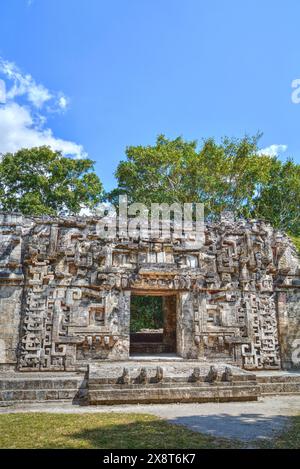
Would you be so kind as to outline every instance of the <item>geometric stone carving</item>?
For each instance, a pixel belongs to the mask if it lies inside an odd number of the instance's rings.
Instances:
[[[130,384],[130,377],[128,368],[123,368],[123,373],[119,381],[120,381],[120,384]]]
[[[233,375],[232,371],[230,367],[225,367],[225,369],[222,377],[223,381],[230,382],[234,381],[233,380]]]
[[[210,366],[210,368],[206,379],[209,383],[213,384],[218,378],[218,371],[214,366]]]
[[[147,384],[149,382],[149,378],[147,373],[147,369],[145,368],[141,368],[141,370],[139,376],[139,383],[142,384]]]
[[[299,259],[293,246],[287,237],[262,221],[252,220],[234,220],[228,215],[219,222],[207,224],[205,228],[205,240],[203,246],[193,249],[190,244],[172,234],[160,239],[138,236],[127,239],[115,236],[104,239],[98,234],[98,218],[62,217],[26,217],[14,214],[0,214],[0,319],[1,367],[16,366],[21,371],[58,371],[83,369],[91,362],[105,360],[127,360],[129,355],[130,294],[159,294],[169,298],[170,320],[176,329],[176,353],[183,358],[209,362],[220,361],[249,369],[275,369],[296,366],[292,360],[293,344],[300,336],[299,301],[300,284]],[[157,379],[162,379],[164,373],[158,372]]]
[[[162,382],[163,380],[164,375],[164,371],[162,367],[157,367],[156,371],[155,380],[157,382]]]
[[[193,372],[191,376],[191,381],[194,382],[199,382],[201,379],[201,374],[200,369],[201,368],[197,367],[193,369]]]

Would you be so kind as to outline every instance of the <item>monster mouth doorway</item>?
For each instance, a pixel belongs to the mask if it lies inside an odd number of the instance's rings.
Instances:
[[[130,356],[162,356],[168,354],[176,354],[176,295],[165,295],[156,293],[154,294],[131,294],[130,321]]]

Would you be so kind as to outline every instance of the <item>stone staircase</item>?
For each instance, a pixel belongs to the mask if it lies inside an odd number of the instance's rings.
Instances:
[[[207,364],[203,365],[198,362],[189,361],[173,363],[167,362],[156,363],[150,362],[139,363],[130,361],[98,365],[90,365],[88,376],[88,402],[93,405],[106,404],[143,403],[192,402],[217,402],[257,400],[260,393],[255,374],[230,366],[219,364],[214,366]]]
[[[152,355],[159,354],[168,353],[168,350],[164,344],[160,343],[151,342],[139,343],[135,343],[131,344],[130,349],[130,354],[143,354]]]
[[[180,360],[173,359],[148,360],[133,360],[121,362],[105,362],[89,365],[88,373],[44,372],[37,373],[19,372],[4,372],[0,374],[0,406],[9,406],[17,403],[60,402],[97,405],[128,403],[208,402],[222,402],[256,400],[260,397],[276,395],[300,395],[300,372],[264,371],[249,372],[227,364],[213,363],[203,363],[198,361]],[[211,377],[211,369],[212,365],[216,375]]]
[[[67,373],[46,373],[16,373],[12,374],[4,373],[0,375],[0,406],[6,406],[21,402],[65,401],[74,403],[83,402],[87,394],[87,382],[83,374]]]
[[[276,371],[272,372],[257,372],[256,374],[257,382],[260,387],[262,395],[276,395],[280,394],[291,395],[300,395],[300,372],[291,372]]]
[[[146,354],[151,355],[167,353],[173,353],[173,347],[169,344],[164,343],[163,338],[163,333],[159,333],[156,331],[149,332],[145,332],[131,333],[130,338],[130,354]]]

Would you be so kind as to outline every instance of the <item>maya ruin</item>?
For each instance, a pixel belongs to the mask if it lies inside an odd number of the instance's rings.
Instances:
[[[261,370],[289,370],[299,368],[297,350],[300,343],[300,267],[296,250],[287,236],[258,220],[235,220],[230,213],[224,214],[219,221],[205,225],[205,243],[200,249],[193,249],[187,238],[179,240],[174,236],[157,239],[149,238],[123,239],[119,236],[102,240],[97,231],[98,219],[92,217],[42,218],[2,213],[1,217],[0,248],[1,252],[0,325],[1,401],[71,399],[93,404],[121,402],[148,402],[230,400],[252,400],[282,384],[287,392],[300,384],[292,379],[283,384],[259,375]],[[133,334],[130,326],[131,304],[135,296],[161,296],[164,327],[159,331],[145,331]]]

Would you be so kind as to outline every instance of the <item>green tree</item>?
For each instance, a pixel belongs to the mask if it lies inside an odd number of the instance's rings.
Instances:
[[[186,141],[179,137],[171,141],[163,135],[158,136],[155,146],[129,146],[126,150],[126,160],[119,163],[116,173],[119,186],[108,195],[108,199],[117,205],[117,196],[126,193],[130,202],[142,202],[149,206],[152,202],[169,203],[201,202],[205,204],[206,219],[214,219],[225,209],[234,211],[237,216],[263,218],[270,222],[273,226],[287,232],[296,237],[300,235],[300,166],[290,160],[283,164],[278,158],[262,154],[258,147],[260,134],[252,137],[246,136],[241,139],[224,138],[219,144],[213,139],[205,139],[199,149],[196,141]]]
[[[205,204],[207,218],[215,218],[223,209],[233,210],[239,215],[249,216],[253,209],[253,200],[260,193],[262,188],[268,181],[270,169],[274,161],[269,155],[259,155],[257,143],[260,136],[248,137],[237,139],[224,138],[219,144],[213,139],[206,139],[198,150],[196,141],[184,141],[181,137],[171,140],[160,134],[154,146],[131,146],[126,149],[127,161],[121,161],[116,172],[118,187],[108,195],[108,199],[116,203],[116,199],[119,194],[126,193],[131,201],[141,202],[149,205],[151,202],[166,203],[201,202]]]
[[[131,298],[130,327],[130,332],[138,332],[142,329],[158,329],[163,328],[163,316],[162,301],[162,297],[140,296],[134,296],[134,294]]]
[[[270,171],[270,176],[267,183],[263,187],[259,195],[254,201],[254,208],[253,212],[256,217],[261,217],[269,221],[273,226],[289,233],[295,236],[300,236],[300,166],[291,160],[283,163],[276,159],[273,164]]]
[[[93,162],[89,159],[73,159],[62,156],[60,152],[54,152],[48,147],[44,146],[27,149],[22,149],[13,154],[9,153],[5,154],[0,162],[0,209],[7,211],[17,211],[29,215],[38,215],[75,214],[79,212],[81,208],[93,208],[101,199],[103,188],[98,176],[93,171]]]

